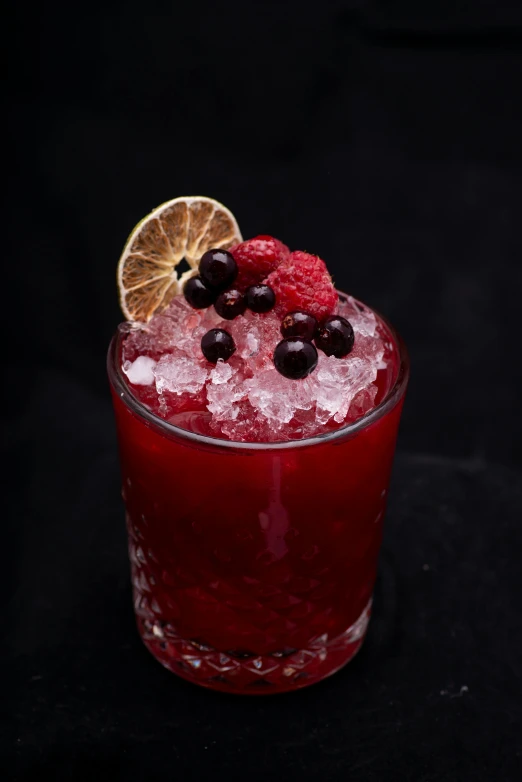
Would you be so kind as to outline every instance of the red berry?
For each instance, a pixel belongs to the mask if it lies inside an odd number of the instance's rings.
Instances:
[[[237,265],[231,253],[225,250],[219,249],[211,249],[204,253],[199,262],[199,274],[205,286],[211,290],[222,290],[228,287],[233,282],[237,275]]]
[[[339,299],[325,264],[321,258],[301,251],[294,252],[269,275],[265,281],[274,291],[276,295],[276,311],[283,316],[287,313],[298,310],[308,312],[320,322],[335,311]]]
[[[204,357],[211,363],[216,364],[219,359],[227,361],[236,350],[236,345],[231,335],[226,331],[222,329],[211,329],[201,338],[201,347]]]
[[[354,344],[354,331],[350,322],[342,316],[337,315],[327,318],[322,327],[318,331],[315,338],[316,346],[320,349],[328,356],[334,356],[338,358],[342,358],[349,354],[353,348]]]
[[[210,307],[215,300],[215,293],[207,288],[199,276],[196,276],[189,279],[184,285],[183,292],[186,300],[194,309],[204,309]]]
[[[273,290],[267,285],[259,284],[261,285],[253,285],[246,289],[245,297],[248,308],[252,311],[258,313],[265,313],[271,310],[275,304],[275,295]]]
[[[296,311],[287,314],[284,318],[281,324],[281,332],[284,338],[293,337],[299,337],[305,340],[311,341],[314,337],[317,331],[318,325],[316,318],[308,313],[300,311]]]
[[[308,376],[315,368],[318,362],[318,356],[317,351],[313,344],[298,337],[292,337],[284,339],[278,343],[274,352],[274,363],[278,372],[289,379],[301,379]]]
[[[282,262],[286,260],[290,254],[289,248],[277,239],[267,235],[261,235],[234,246],[230,250],[238,266],[238,275],[235,281],[235,287],[242,291],[252,285],[260,283]]]
[[[237,290],[233,289],[224,292],[220,294],[215,302],[215,310],[221,317],[227,320],[233,320],[238,316],[244,314],[246,307],[246,303],[245,296]]]

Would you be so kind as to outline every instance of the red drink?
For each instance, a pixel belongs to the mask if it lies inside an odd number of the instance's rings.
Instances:
[[[124,499],[126,504],[136,616],[143,642],[164,666],[186,679],[210,688],[241,693],[265,693],[291,690],[317,682],[347,663],[361,646],[369,618],[389,480],[408,371],[405,349],[393,330],[378,322],[389,349],[376,380],[377,394],[372,410],[361,418],[338,428],[326,425],[319,434],[299,440],[265,443],[216,439],[203,412],[186,412],[170,418],[186,428],[161,419],[132,391],[121,367],[121,336],[114,338],[109,355],[109,372],[113,393],[120,448]]]

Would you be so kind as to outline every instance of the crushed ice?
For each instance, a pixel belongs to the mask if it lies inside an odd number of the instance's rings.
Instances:
[[[197,394],[204,386],[208,376],[208,370],[199,362],[182,353],[177,352],[164,356],[158,361],[153,370],[156,381],[156,388],[159,394],[168,391],[174,394],[181,395],[186,393]]]
[[[155,382],[155,376],[153,370],[157,362],[152,358],[148,356],[138,356],[133,362],[129,361],[126,361],[123,366],[123,372],[127,375],[129,382],[135,385],[142,385],[146,386],[151,385]]]
[[[144,329],[131,331],[124,344],[124,369],[131,383],[143,385],[155,384],[160,405],[169,394],[186,400],[187,395],[206,394],[206,408],[212,415],[212,425],[216,433],[238,440],[252,439],[252,430],[256,431],[256,439],[279,439],[283,436],[306,437],[330,422],[341,423],[348,419],[352,420],[370,410],[375,400],[377,371],[384,367],[385,346],[377,327],[377,319],[371,310],[362,308],[350,297],[340,301],[338,311],[351,322],[355,333],[355,345],[351,354],[342,360],[320,353],[316,370],[304,380],[287,380],[276,371],[272,359],[274,348],[281,339],[280,320],[273,312],[263,315],[248,312],[232,321],[222,321],[213,308],[201,311],[193,310],[183,297],[176,297],[164,312],[154,317]],[[227,363],[220,361],[213,367],[204,360],[200,347],[201,337],[211,328],[224,328],[233,336],[237,350]]]

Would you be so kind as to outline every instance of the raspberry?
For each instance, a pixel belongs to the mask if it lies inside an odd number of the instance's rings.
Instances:
[[[273,289],[276,295],[276,311],[283,316],[290,312],[298,310],[307,312],[312,315],[320,322],[335,311],[338,300],[337,294],[325,264],[321,258],[301,251],[291,252],[288,258],[275,269],[267,278],[265,282]]]
[[[267,235],[261,235],[234,246],[230,250],[238,266],[238,275],[235,281],[235,287],[242,291],[249,286],[260,283],[290,255],[289,248],[277,239]]]

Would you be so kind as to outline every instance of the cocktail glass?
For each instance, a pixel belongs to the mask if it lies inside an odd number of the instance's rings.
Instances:
[[[350,661],[363,643],[369,621],[386,503],[398,428],[408,377],[408,358],[403,342],[391,326],[379,317],[380,326],[389,343],[388,368],[379,372],[380,396],[374,409],[354,423],[302,440],[267,444],[222,440],[182,429],[159,418],[133,396],[121,368],[121,334],[116,334],[109,349],[108,366],[117,426],[136,618],[142,641],[158,661],[182,678],[212,689],[240,693],[274,693],[302,688],[329,676]]]

